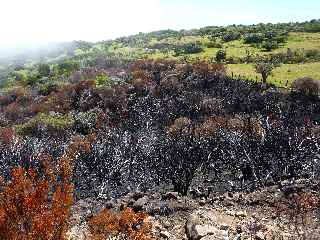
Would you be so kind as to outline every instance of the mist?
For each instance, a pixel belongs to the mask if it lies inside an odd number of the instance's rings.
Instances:
[[[27,1],[15,0],[1,0],[0,5],[1,11],[0,18],[2,25],[0,29],[0,59],[18,55],[39,52],[43,49],[55,47],[58,43],[79,40],[94,42],[145,32],[149,32],[164,29],[172,29],[176,30],[197,28],[212,25],[247,24],[276,22],[304,21],[319,17],[316,9],[320,6],[318,1],[309,0],[308,9],[304,3],[292,1],[255,1],[249,0],[239,1],[231,0],[223,2],[214,0],[185,1],[177,0],[138,0],[134,1],[126,0],[109,1],[95,0],[57,0],[53,1],[45,0],[31,0]],[[282,14],[285,8],[286,14]]]

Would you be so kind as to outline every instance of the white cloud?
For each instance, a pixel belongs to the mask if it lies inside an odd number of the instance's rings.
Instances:
[[[0,45],[12,45],[24,43],[63,41],[80,40],[97,41],[135,33],[140,31],[147,32],[162,27],[159,25],[161,14],[159,0],[89,0],[8,0],[0,0],[0,20],[1,24],[0,33]]]

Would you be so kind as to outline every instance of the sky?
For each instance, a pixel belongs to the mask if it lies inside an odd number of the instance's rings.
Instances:
[[[219,25],[265,23],[290,22],[303,21],[320,18],[320,0],[306,0],[302,1],[292,0],[0,0],[0,47],[10,47],[29,44],[41,44],[51,42],[59,42],[76,40],[95,41],[105,40],[138,33],[170,28],[176,30],[197,28],[206,26]]]

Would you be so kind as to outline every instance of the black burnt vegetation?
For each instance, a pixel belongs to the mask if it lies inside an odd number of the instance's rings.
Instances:
[[[103,197],[118,196],[134,190],[153,191],[164,185],[172,185],[174,190],[187,195],[191,185],[199,174],[204,175],[213,190],[252,190],[272,184],[279,184],[285,179],[309,178],[317,181],[319,177],[319,133],[320,109],[319,100],[314,90],[317,81],[308,78],[296,80],[293,91],[284,93],[273,86],[227,77],[225,67],[221,64],[211,64],[204,62],[188,64],[171,61],[161,61],[141,60],[128,65],[120,72],[126,72],[121,81],[111,81],[107,74],[110,68],[102,70],[71,71],[68,77],[72,82],[54,88],[43,93],[19,88],[1,97],[1,150],[0,154],[1,174],[5,179],[10,179],[10,169],[19,166],[25,168],[43,169],[39,156],[45,154],[57,159],[61,156],[74,136],[95,136],[91,143],[91,150],[77,156],[73,168],[72,182],[75,186],[75,197],[80,198],[90,196]],[[49,74],[46,66],[41,66],[41,72]]]

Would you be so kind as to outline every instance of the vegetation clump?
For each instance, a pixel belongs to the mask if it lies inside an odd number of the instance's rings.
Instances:
[[[71,115],[67,115],[63,116],[51,114],[50,114],[41,113],[36,116],[28,121],[28,122],[18,125],[15,127],[18,134],[23,135],[35,135],[46,132],[46,131],[52,134],[60,134],[67,130],[72,128],[74,124],[74,120],[72,116]]]

